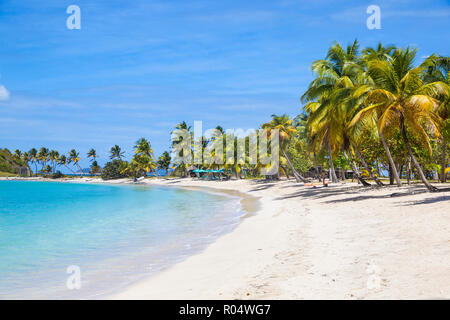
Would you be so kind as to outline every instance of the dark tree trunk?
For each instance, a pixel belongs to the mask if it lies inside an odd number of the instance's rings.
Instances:
[[[296,180],[296,182],[307,182],[305,178],[298,173],[295,169],[289,157],[283,148],[280,145],[281,152],[282,150],[283,155],[286,159],[293,173],[294,177]]]
[[[345,151],[343,151],[343,153],[348,163],[352,169],[355,176],[360,183],[364,186],[370,186],[371,184],[367,182],[360,176],[356,167],[353,161],[350,159]]]
[[[389,163],[388,167],[389,179],[389,184],[392,185],[394,184],[394,177],[392,167],[390,163]]]
[[[365,168],[368,172],[371,178],[375,181],[378,186],[383,186],[383,184],[378,178],[372,171],[367,164],[365,160],[359,151],[356,145],[353,147],[355,148],[355,152],[358,157],[362,163]]]
[[[380,139],[382,143],[388,158],[391,172],[396,181],[398,187],[399,186],[400,187],[402,185],[396,169],[395,164],[394,162],[388,146],[385,140],[383,133],[380,131],[379,133]]]
[[[401,131],[404,142],[412,161],[417,171],[420,178],[424,184],[430,192],[434,192],[438,191],[438,189],[430,184],[425,177],[423,172],[422,169],[414,156],[406,133],[406,129],[404,121],[403,115],[400,116]]]
[[[280,166],[282,169],[287,179],[289,179],[289,175],[285,167],[280,165]]]

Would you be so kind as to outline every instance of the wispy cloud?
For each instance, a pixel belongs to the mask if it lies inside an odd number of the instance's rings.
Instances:
[[[9,100],[10,94],[10,92],[2,85],[0,85],[0,101],[4,101]]]

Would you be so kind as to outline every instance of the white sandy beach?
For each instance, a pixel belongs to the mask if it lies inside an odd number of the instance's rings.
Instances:
[[[381,190],[348,190],[350,184],[319,188],[305,187],[290,181],[270,183],[247,180],[222,182],[194,181],[190,179],[148,180],[145,183],[189,187],[193,186],[237,190],[259,198],[260,208],[257,213],[244,219],[234,231],[221,237],[202,252],[153,277],[135,284],[111,298],[116,299],[385,299],[411,299],[450,298],[450,192],[428,193],[420,186],[398,188],[388,187]],[[420,193],[411,195],[405,193],[412,190]],[[391,197],[391,193],[404,193],[400,196]]]

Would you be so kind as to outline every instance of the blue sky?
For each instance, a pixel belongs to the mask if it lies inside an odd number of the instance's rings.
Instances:
[[[158,155],[169,148],[171,130],[177,122],[202,120],[204,129],[220,125],[225,128],[255,128],[268,121],[272,113],[296,115],[302,111],[299,98],[312,78],[310,62],[324,57],[329,46],[335,41],[347,44],[357,38],[363,47],[380,43],[419,47],[419,58],[435,53],[449,55],[450,31],[450,2],[446,0],[424,1],[333,1],[329,0],[231,1],[134,1],[36,0],[18,1],[0,0],[0,147],[25,150],[44,146],[64,152],[76,147],[83,158],[90,147],[97,149],[101,164],[108,160],[108,149],[118,143],[130,157],[135,140],[141,137],[149,138]],[[371,3],[381,7],[381,30],[368,30],[366,26],[366,9]],[[81,30],[67,30],[67,7],[73,3],[81,8]],[[87,166],[88,162],[83,160],[82,165]]]

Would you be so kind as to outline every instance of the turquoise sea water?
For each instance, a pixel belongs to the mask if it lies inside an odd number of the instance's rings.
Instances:
[[[239,221],[242,214],[238,199],[222,195],[176,188],[133,185],[104,185],[46,182],[0,181],[0,298],[57,298],[102,298],[143,277],[151,275],[179,261],[201,249],[225,232],[230,231]],[[66,269],[70,266],[79,266],[81,273],[81,288],[77,290],[68,290],[66,283],[69,276]]]

